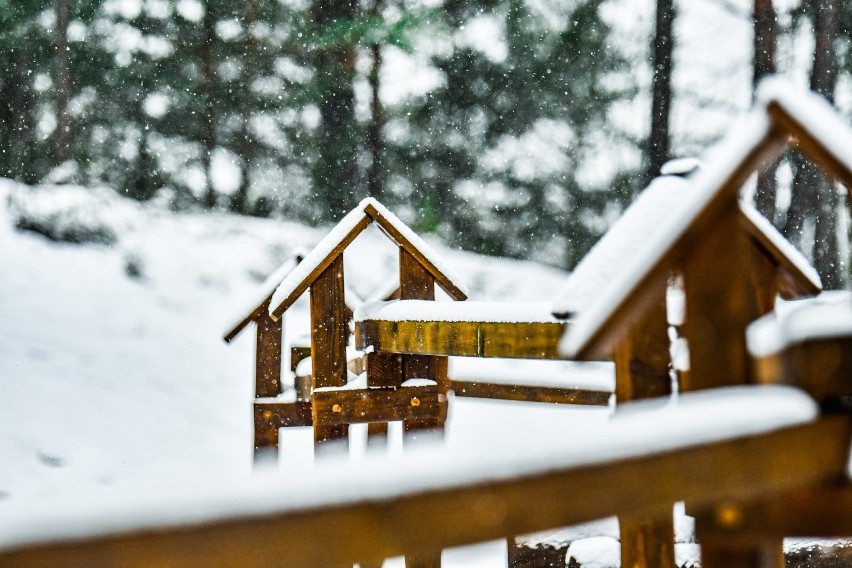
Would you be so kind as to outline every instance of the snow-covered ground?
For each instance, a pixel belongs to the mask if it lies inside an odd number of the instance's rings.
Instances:
[[[19,508],[80,492],[112,491],[189,475],[229,478],[249,476],[252,466],[253,331],[248,329],[229,346],[221,337],[263,278],[297,252],[309,249],[325,232],[293,223],[209,214],[175,214],[155,205],[143,207],[112,192],[69,187],[28,187],[0,179],[0,400],[0,517],[11,522]],[[463,444],[484,435],[503,435],[507,449],[525,443],[527,434],[507,424],[524,424],[524,430],[582,427],[606,420],[609,410],[456,399],[451,416],[447,444]],[[461,275],[474,298],[506,301],[543,300],[554,296],[566,273],[533,263],[490,258],[447,249],[439,242],[430,243]],[[347,284],[360,296],[368,296],[396,271],[397,249],[372,227],[345,254]],[[50,219],[115,237],[111,245],[58,243],[14,227],[22,213],[29,218]],[[495,566],[505,562],[505,543],[496,543],[446,553],[445,564]],[[284,432],[281,462],[311,461],[311,434],[306,428]],[[288,312],[285,327],[289,337],[302,335],[308,320],[304,298]],[[355,428],[352,459],[359,459],[364,433]],[[611,367],[597,365],[601,373],[611,373]]]

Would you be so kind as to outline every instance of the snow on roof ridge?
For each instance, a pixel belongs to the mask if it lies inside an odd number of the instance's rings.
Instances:
[[[398,231],[449,280],[467,296],[468,292],[461,280],[443,261],[431,247],[417,235],[393,213],[373,197],[366,197],[348,213],[326,234],[294,269],[287,275],[274,292],[269,307],[269,314],[273,313],[327,257],[342,240],[365,218],[371,219],[365,210],[371,205],[389,223]]]

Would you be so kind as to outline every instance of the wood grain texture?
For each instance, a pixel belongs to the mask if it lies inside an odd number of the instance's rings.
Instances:
[[[616,403],[668,395],[672,392],[669,370],[670,365],[668,327],[665,297],[661,297],[656,303],[649,307],[643,316],[639,318],[623,341],[615,347],[614,354],[616,382]]]
[[[439,414],[437,385],[394,388],[346,389],[329,391],[323,390],[313,392],[313,415],[320,424],[331,425],[397,421],[409,419],[430,419]]]
[[[386,234],[413,257],[426,271],[434,277],[435,281],[452,299],[460,301],[467,299],[467,295],[460,289],[444,274],[403,235],[386,219],[382,216],[376,208],[369,204],[365,207],[365,211],[370,218],[375,221],[382,230]]]
[[[328,270],[337,259],[342,258],[343,250],[373,221],[366,215],[350,232],[345,235],[333,249],[317,266],[294,290],[294,291],[277,306],[272,306],[273,311],[270,315],[275,319],[280,318],[287,309],[306,291],[311,288],[317,279]]]
[[[4,568],[58,566],[69,568],[97,566],[147,567],[152,565],[195,566],[202,562],[224,567],[268,567],[285,565],[291,568],[343,565],[360,559],[368,561],[522,534],[588,521],[615,514],[642,516],[681,499],[698,508],[730,500],[746,501],[835,478],[845,471],[849,449],[850,417],[839,416],[747,438],[697,446],[660,454],[552,470],[506,480],[491,480],[463,486],[450,485],[410,494],[255,516],[244,516],[167,530],[108,535],[74,542],[56,542],[0,551],[0,563]],[[329,535],[335,535],[330,547]]]
[[[254,418],[254,445],[255,451],[263,449],[277,449],[279,440],[278,430],[283,427],[300,426],[309,426],[313,424],[311,413],[311,406],[309,402],[284,403],[260,402],[255,402],[253,410]]]
[[[676,568],[674,549],[675,538],[672,507],[668,506],[663,513],[655,516],[632,517],[628,516],[619,516],[619,523],[621,550],[621,566],[636,568]]]
[[[750,261],[748,296],[749,314],[749,320],[755,320],[773,311],[775,307],[776,297],[779,292],[779,268],[757,246],[751,246],[749,251]]]
[[[431,355],[542,359],[562,359],[556,348],[569,323],[551,322],[536,323],[522,322],[473,322],[364,320],[356,323],[356,345],[360,350],[372,345],[378,351],[384,352]]]
[[[702,537],[709,541],[747,544],[753,542],[771,540],[784,537],[846,537],[852,534],[852,485],[847,481],[837,481],[815,486],[797,488],[751,502],[726,505],[736,507],[736,523],[723,522],[729,515],[720,514],[719,506],[696,512],[696,518],[701,520]]]
[[[605,391],[588,390],[573,388],[566,388],[520,385],[513,385],[502,383],[490,383],[486,381],[464,381],[451,379],[450,388],[456,395],[462,397],[545,403],[607,406],[612,393]]]
[[[283,319],[275,321],[267,316],[258,318],[256,330],[255,373],[255,397],[274,397],[282,392],[281,371],[283,344]]]
[[[367,379],[368,386],[373,387],[397,387],[401,385],[403,379],[402,377],[403,359],[401,354],[380,352],[371,352],[366,355]]]
[[[343,264],[342,252],[330,263],[328,267],[311,285],[310,300],[312,377],[312,392],[321,387],[343,387],[347,382],[347,367],[346,348],[348,332],[345,323],[345,308]],[[332,440],[346,440],[348,436],[348,427],[344,424],[327,425],[318,419],[315,404],[313,418],[315,443],[321,443]]]
[[[703,232],[700,240],[694,240],[692,252],[684,264],[684,286],[686,301],[686,313],[683,332],[689,344],[690,368],[681,387],[684,392],[715,387],[749,383],[749,367],[745,333],[749,320],[748,300],[749,278],[749,255],[745,234],[738,221],[737,195],[733,194],[728,197],[727,208],[721,209],[712,228]]]

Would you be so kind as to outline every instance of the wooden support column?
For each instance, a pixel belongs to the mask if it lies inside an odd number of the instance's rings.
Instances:
[[[731,195],[728,204],[700,235],[691,239],[681,253],[683,257],[686,315],[683,330],[688,342],[690,357],[690,370],[681,386],[683,392],[723,386],[748,383],[748,359],[744,332],[749,322],[748,297],[750,267],[750,258],[746,236],[738,221],[736,195]]]
[[[342,252],[333,260],[329,266],[314,282],[310,288],[311,344],[312,370],[312,390],[322,387],[343,387],[347,381],[346,341],[347,335],[345,316],[343,257]],[[315,444],[319,445],[331,441],[339,441],[345,443],[348,437],[348,426],[344,424],[332,425],[325,425],[317,420],[316,408],[313,408],[314,430]]]
[[[283,339],[283,317],[275,321],[266,315],[268,308],[268,301],[256,321],[256,359],[255,379],[256,383],[255,396],[259,398],[266,397],[275,397],[281,393],[281,363]]]
[[[731,195],[729,201],[712,224],[707,224],[701,235],[690,240],[683,266],[686,300],[686,315],[683,332],[688,341],[690,357],[690,371],[685,374],[681,390],[689,391],[751,382],[745,338],[745,333],[751,315],[767,302],[765,289],[758,292],[752,288],[756,276],[763,281],[766,267],[759,268],[756,275],[751,266],[754,260],[747,237],[738,220],[738,207],[735,195]],[[702,543],[702,568],[783,568],[783,539],[776,539],[735,546],[724,543]],[[701,521],[696,523],[696,533],[701,534]]]
[[[750,262],[749,309],[750,320],[755,320],[774,310],[776,297],[778,293],[778,274],[779,270],[776,264],[771,261],[764,250],[756,244],[750,247]]]
[[[624,340],[613,350],[616,369],[616,404],[643,399],[666,396],[671,394],[670,362],[668,328],[665,294],[631,327]],[[673,511],[671,507],[666,507],[659,514],[649,517],[619,517],[621,549],[621,566],[632,568],[675,568]]]
[[[435,300],[435,279],[405,248],[399,247],[400,277],[400,299]],[[414,378],[421,378],[437,381],[439,395],[445,398],[449,388],[449,383],[447,375],[448,358],[444,357],[428,355],[415,355],[407,354],[402,356],[402,381]],[[406,432],[427,429],[443,428],[445,416],[436,408],[435,419],[405,420],[404,427]]]

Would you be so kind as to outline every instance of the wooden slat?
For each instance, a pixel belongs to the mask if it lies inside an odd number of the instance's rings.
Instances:
[[[265,449],[277,449],[279,438],[278,430],[283,427],[312,426],[311,406],[309,402],[279,403],[255,402],[254,407],[254,447],[256,452]]]
[[[569,324],[562,322],[474,322],[365,320],[356,323],[356,346],[363,350],[372,345],[378,351],[385,352],[434,355],[543,359],[561,359],[557,349],[559,341]]]
[[[255,365],[255,397],[274,397],[281,393],[281,363],[283,344],[283,318],[276,321],[264,315],[257,320],[257,325]]]
[[[402,382],[402,354],[379,352],[366,353],[367,381],[368,386],[373,387],[399,387]]]
[[[839,416],[756,436],[692,447],[666,453],[547,471],[514,479],[491,479],[465,486],[442,485],[414,493],[383,496],[356,503],[344,503],[214,521],[176,529],[104,536],[71,542],[53,542],[0,552],[0,563],[4,568],[54,566],[69,568],[99,566],[146,567],[156,565],[197,566],[202,559],[218,566],[286,566],[293,568],[341,565],[361,559],[371,561],[411,553],[535,532],[597,519],[609,515],[642,515],[681,499],[698,508],[729,500],[752,500],[784,490],[837,477],[846,469],[851,419]]]
[[[750,503],[725,503],[698,513],[697,517],[702,520],[703,536],[708,540],[728,542],[751,542],[786,537],[847,537],[852,534],[852,485],[847,481],[816,486],[797,488]]]
[[[332,250],[309,274],[293,291],[290,295],[286,298],[277,306],[273,306],[274,310],[270,315],[275,319],[280,318],[287,309],[306,291],[313,286],[316,280],[332,266],[342,255],[344,249],[373,221],[370,217],[366,215],[352,230],[344,236]]]
[[[747,296],[749,285],[749,254],[745,234],[738,221],[738,208],[736,195],[729,195],[727,208],[720,213],[713,228],[703,232],[701,239],[695,241],[691,256],[686,260],[684,268],[684,286],[686,301],[686,314],[683,330],[689,346],[690,369],[680,389],[687,391],[747,383],[749,372],[745,333],[749,320]]]
[[[671,393],[671,378],[668,370],[670,362],[668,328],[665,297],[661,297],[637,322],[626,337],[615,349],[614,353],[616,384],[616,403],[667,395]]]
[[[396,389],[390,388],[346,389],[329,391],[323,390],[313,392],[313,413],[322,425],[331,425],[397,421],[410,419],[427,419],[438,415],[438,393],[436,384],[431,386],[405,387]]]
[[[633,568],[676,568],[674,549],[675,539],[672,506],[668,506],[658,515],[638,517],[620,516],[619,523],[621,550],[621,566]]]
[[[607,406],[612,393],[604,391],[587,390],[576,388],[561,388],[498,383],[490,383],[486,381],[472,381],[450,380],[450,388],[457,396],[464,397],[506,400],[514,401],[586,405]]]
[[[418,263],[434,277],[436,282],[452,299],[461,301],[467,299],[467,295],[461,290],[424,255],[401,233],[396,228],[393,224],[383,217],[376,208],[369,204],[365,208],[366,214],[374,220],[383,231],[416,259]]]
[[[749,320],[755,320],[773,311],[775,307],[776,297],[779,291],[779,269],[761,247],[753,245],[749,247],[750,269],[748,294],[749,312]]]
[[[605,360],[619,342],[623,340],[633,324],[665,291],[669,274],[675,267],[693,252],[691,248],[695,241],[701,238],[705,231],[712,228],[722,210],[728,207],[731,199],[763,160],[773,160],[783,152],[785,140],[774,136],[768,136],[753,147],[737,164],[726,178],[719,184],[705,207],[693,220],[685,232],[672,241],[671,246],[661,252],[627,292],[620,296],[616,304],[599,326],[588,335],[575,357],[579,360]]]
[[[347,383],[347,360],[346,355],[347,333],[344,314],[345,306],[343,264],[343,256],[341,252],[328,267],[311,285],[310,300],[311,324],[312,392],[321,387],[341,387]],[[337,439],[345,440],[348,436],[348,429],[345,424],[325,425],[322,421],[317,419],[316,407],[313,408],[314,438],[316,443]]]

